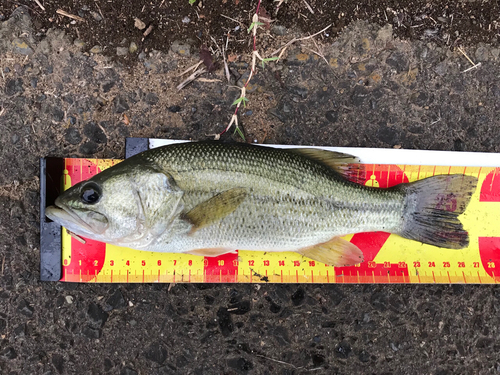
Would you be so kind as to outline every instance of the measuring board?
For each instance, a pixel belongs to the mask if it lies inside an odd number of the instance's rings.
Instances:
[[[50,253],[54,264],[42,260],[42,279],[70,282],[134,283],[139,282],[192,282],[257,283],[262,282],[285,283],[496,283],[500,281],[500,154],[382,149],[333,148],[321,147],[325,149],[358,155],[365,168],[363,179],[366,185],[384,188],[441,174],[463,174],[479,178],[478,186],[465,213],[459,217],[470,237],[469,247],[461,250],[443,249],[409,240],[384,232],[362,233],[343,237],[355,244],[363,251],[365,261],[360,265],[349,267],[331,267],[295,253],[271,253],[243,250],[213,258],[182,254],[144,252],[88,240],[83,244],[63,230],[58,232],[48,220],[42,216],[42,258]],[[48,175],[41,180],[46,182],[42,188],[42,213],[58,194],[49,185],[57,185],[57,177],[65,190],[66,189],[121,161],[119,159],[43,159],[42,172]],[[143,146],[132,148],[127,142],[127,157],[142,150],[180,141],[148,139],[135,139]],[[49,233],[49,240],[44,233]]]

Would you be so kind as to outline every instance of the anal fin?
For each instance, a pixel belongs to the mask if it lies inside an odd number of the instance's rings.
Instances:
[[[228,253],[235,251],[235,249],[229,248],[206,248],[204,249],[195,249],[185,253],[188,254],[195,255],[197,256],[214,257]]]
[[[319,262],[332,266],[337,267],[351,266],[364,262],[364,257],[362,251],[354,244],[339,237],[335,237],[328,241],[298,250],[297,252],[302,255]]]

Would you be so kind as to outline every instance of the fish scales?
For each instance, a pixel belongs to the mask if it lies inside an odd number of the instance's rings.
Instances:
[[[235,187],[247,188],[250,192],[247,198],[236,210],[221,221],[219,225],[203,229],[194,235],[174,238],[165,247],[165,241],[159,241],[157,248],[183,252],[186,248],[199,247],[233,247],[237,244],[249,250],[255,250],[266,246],[270,249],[280,247],[284,251],[296,250],[315,242],[323,242],[335,236],[348,234],[354,231],[395,230],[400,225],[403,206],[403,194],[387,190],[363,188],[342,178],[329,168],[294,154],[278,149],[259,147],[234,147],[210,143],[193,147],[183,144],[168,148],[152,150],[146,158],[171,174],[179,187],[185,194],[183,200],[187,211],[216,194]]]
[[[437,176],[387,189],[379,189],[352,182],[344,178],[346,161],[355,161],[353,156],[312,149],[285,150],[259,146],[213,142],[174,144],[144,152],[128,159],[67,190],[46,211],[47,216],[77,234],[100,241],[147,251],[188,253],[196,255],[215,256],[239,249],[266,251],[295,251],[312,259],[335,266],[353,265],[363,261],[363,251],[339,236],[358,232],[385,231],[436,246],[456,249],[468,246],[468,234],[457,217],[465,211],[477,183],[477,178],[461,175]]]

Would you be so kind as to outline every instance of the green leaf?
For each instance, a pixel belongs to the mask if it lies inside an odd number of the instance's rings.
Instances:
[[[237,99],[232,103],[232,106],[239,104],[243,99],[243,97],[241,97]]]
[[[238,126],[237,127],[236,125],[235,130],[233,134],[238,133],[238,136],[239,134],[241,138],[246,141],[246,139],[244,135]]]
[[[260,26],[265,25],[263,23],[259,22],[252,22],[252,23],[248,29],[249,30],[247,30],[249,34],[253,28],[257,26]]]
[[[265,58],[261,60],[262,68],[264,69],[265,67],[265,63],[270,61],[274,61],[278,60],[278,57],[272,57],[270,58]]]
[[[192,5],[198,0],[189,0],[189,4]]]
[[[236,105],[243,101],[243,104],[245,108],[245,103],[249,100],[245,97],[241,97],[237,99],[232,103],[232,106]]]

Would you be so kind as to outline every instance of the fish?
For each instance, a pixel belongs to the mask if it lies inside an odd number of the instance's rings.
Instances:
[[[459,174],[435,176],[389,188],[368,187],[363,184],[363,166],[355,156],[313,148],[298,148],[284,149],[240,143],[225,143],[213,141],[174,144],[148,150],[127,159],[64,191],[46,211],[46,216],[81,237],[144,251],[182,253],[212,257],[239,250],[273,252],[290,251],[331,266],[352,266],[364,261],[362,249],[341,237],[354,233],[382,231],[441,248],[460,249],[468,246],[469,238],[459,218],[466,208],[477,186],[477,177]]]

